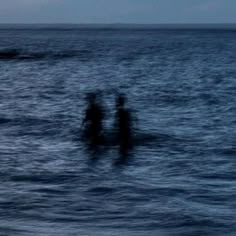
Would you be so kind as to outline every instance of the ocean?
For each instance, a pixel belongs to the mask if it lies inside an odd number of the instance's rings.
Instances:
[[[210,29],[94,28],[14,29],[0,28],[0,235],[39,236],[43,235],[121,236],[143,236],[147,235],[174,236],[207,236],[236,235],[236,79],[236,29]],[[97,93],[104,110],[104,129],[109,133],[114,128],[115,102],[117,94],[122,93],[127,99],[126,106],[135,118],[136,127],[133,131],[138,140],[124,156],[119,154],[119,144],[107,145],[99,145],[95,148],[89,146],[81,138],[81,127],[87,106],[86,97],[88,93]]]

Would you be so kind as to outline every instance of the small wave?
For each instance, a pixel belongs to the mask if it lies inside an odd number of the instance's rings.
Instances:
[[[21,175],[17,175],[11,176],[10,180],[13,182],[22,182],[35,183],[39,183],[46,184],[44,183],[51,184],[49,183],[55,184],[67,182],[71,182],[72,180],[78,178],[74,175],[68,174],[69,173],[62,174],[44,173],[40,173],[42,174],[37,174],[35,175],[31,174]]]
[[[11,120],[7,118],[0,117],[0,124],[3,124],[11,122]]]
[[[113,190],[115,189],[108,187],[95,187],[90,189],[89,188],[88,192],[96,195],[110,194],[115,191]]]
[[[21,116],[23,117],[15,117],[13,121],[15,125],[20,125],[24,127],[39,126],[49,124],[54,124],[54,120],[49,119],[45,118],[31,117],[25,116]]]

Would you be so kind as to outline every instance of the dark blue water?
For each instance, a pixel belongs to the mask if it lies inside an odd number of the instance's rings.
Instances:
[[[101,30],[97,29],[53,30],[6,30],[0,30],[0,208],[0,235],[122,235],[132,236],[137,235],[183,236],[236,235],[236,95],[236,31],[218,30]],[[111,129],[114,116],[114,94],[118,91],[127,95],[128,105],[138,119],[138,127],[135,131],[140,139],[125,158],[121,157],[117,145],[101,147],[97,150],[90,150],[80,138],[81,134],[80,126],[84,115],[86,92],[100,91],[106,112],[105,125],[107,129]]]

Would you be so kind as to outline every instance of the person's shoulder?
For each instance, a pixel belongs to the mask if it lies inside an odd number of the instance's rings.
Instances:
[[[131,117],[132,111],[130,109],[126,108],[125,110],[124,108],[124,113],[125,113],[127,117]]]

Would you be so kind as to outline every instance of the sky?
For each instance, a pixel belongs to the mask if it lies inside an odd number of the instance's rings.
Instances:
[[[175,23],[236,23],[236,0],[0,0],[0,23],[125,23],[152,24]]]

